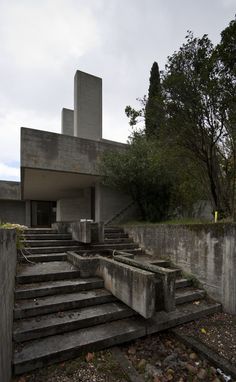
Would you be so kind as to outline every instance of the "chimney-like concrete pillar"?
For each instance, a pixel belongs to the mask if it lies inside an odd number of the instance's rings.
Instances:
[[[63,107],[61,114],[61,133],[65,135],[75,136],[74,135],[74,111],[70,109],[64,108]]]
[[[98,77],[79,71],[77,71],[75,75],[74,82],[74,136],[93,140],[101,140],[102,136],[102,79]]]

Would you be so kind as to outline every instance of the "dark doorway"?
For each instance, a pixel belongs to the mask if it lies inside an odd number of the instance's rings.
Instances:
[[[31,201],[31,217],[32,227],[51,227],[51,224],[56,221],[56,202],[52,201]]]

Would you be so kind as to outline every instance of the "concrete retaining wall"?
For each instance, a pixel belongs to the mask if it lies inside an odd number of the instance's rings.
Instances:
[[[12,334],[13,314],[14,294],[14,290],[16,266],[16,241],[15,230],[6,230],[0,229],[0,313],[0,377],[0,382],[10,382],[11,376],[12,347]]]
[[[126,226],[125,230],[129,235],[152,255],[156,258],[169,259],[184,271],[193,274],[201,283],[211,297],[216,300],[222,303],[225,311],[236,315],[236,224],[219,224],[175,225]]]

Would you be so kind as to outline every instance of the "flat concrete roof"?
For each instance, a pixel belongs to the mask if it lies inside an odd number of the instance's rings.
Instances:
[[[80,190],[83,188],[94,186],[99,177],[92,175],[87,175],[64,172],[48,170],[28,169],[24,169],[24,173],[22,185],[23,186],[22,191],[25,200],[51,200],[49,201],[57,200],[65,198],[71,198],[78,197]]]
[[[75,197],[79,189],[95,185],[99,178],[98,160],[105,151],[113,151],[125,149],[126,145],[121,143],[106,140],[96,141],[66,135],[25,128],[21,128],[21,175],[22,185],[21,190],[23,199],[48,200],[57,200],[61,198],[71,197]]]

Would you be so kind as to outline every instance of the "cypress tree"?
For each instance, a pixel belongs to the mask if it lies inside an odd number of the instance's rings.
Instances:
[[[160,75],[159,68],[157,62],[154,62],[151,69],[150,76],[149,84],[148,97],[145,110],[145,131],[148,138],[154,137],[158,137],[163,120],[163,104],[161,90]]]

